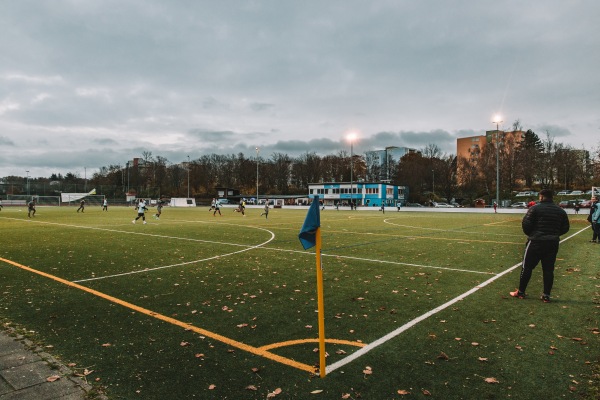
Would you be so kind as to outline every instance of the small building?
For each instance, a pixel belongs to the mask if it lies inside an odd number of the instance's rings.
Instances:
[[[309,198],[314,198],[317,194],[324,205],[338,206],[350,205],[353,201],[357,206],[378,207],[382,205],[394,207],[399,203],[404,205],[408,199],[409,191],[408,186],[399,186],[384,182],[329,182],[327,183],[313,183],[309,184]]]

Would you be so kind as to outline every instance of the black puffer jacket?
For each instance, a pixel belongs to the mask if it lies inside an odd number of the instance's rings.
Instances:
[[[523,219],[522,224],[523,232],[527,235],[529,240],[538,240],[559,241],[561,236],[569,231],[570,227],[568,216],[564,210],[551,201],[543,201],[530,208]]]

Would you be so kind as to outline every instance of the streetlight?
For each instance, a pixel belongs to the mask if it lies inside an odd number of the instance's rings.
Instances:
[[[31,195],[30,194],[29,183],[29,170],[26,171],[27,175],[26,184],[27,196]]]
[[[496,115],[493,121],[496,125],[496,204],[499,205],[500,180],[499,163],[499,142],[500,144],[499,137],[499,124],[503,122],[500,115]]]
[[[353,141],[357,138],[357,134],[353,132],[352,132],[347,135],[348,142],[349,140],[351,147],[351,168],[350,172],[351,176],[350,199],[350,201],[351,211],[353,208]]]
[[[188,154],[187,159],[188,157],[187,172],[187,198],[191,197],[190,196],[190,157]]]
[[[432,195],[434,201],[435,199],[435,171],[436,170],[432,169]]]
[[[259,148],[257,147],[255,148],[256,152],[256,204],[258,204],[259,196]]]
[[[87,192],[87,167],[84,166],[84,192]]]

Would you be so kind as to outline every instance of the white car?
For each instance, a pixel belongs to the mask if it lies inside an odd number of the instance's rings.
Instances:
[[[578,195],[576,196],[580,196],[584,194],[584,192],[580,190],[576,190],[572,191],[569,195],[573,196]]]
[[[516,202],[512,204],[509,206],[512,208],[527,208],[527,202]]]
[[[558,192],[557,195],[569,195],[571,192],[568,190],[565,190]]]
[[[434,207],[439,208],[453,208],[455,207],[447,203],[440,202],[436,202],[435,204],[434,202]]]

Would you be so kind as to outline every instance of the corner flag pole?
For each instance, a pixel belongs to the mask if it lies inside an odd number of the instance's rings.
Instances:
[[[323,280],[323,273],[321,261],[321,231],[319,226],[316,231],[316,245],[315,249],[316,257],[316,272],[317,280],[318,302],[318,315],[319,335],[320,371],[320,378],[325,378],[326,374],[325,327],[324,322],[324,303]]]

